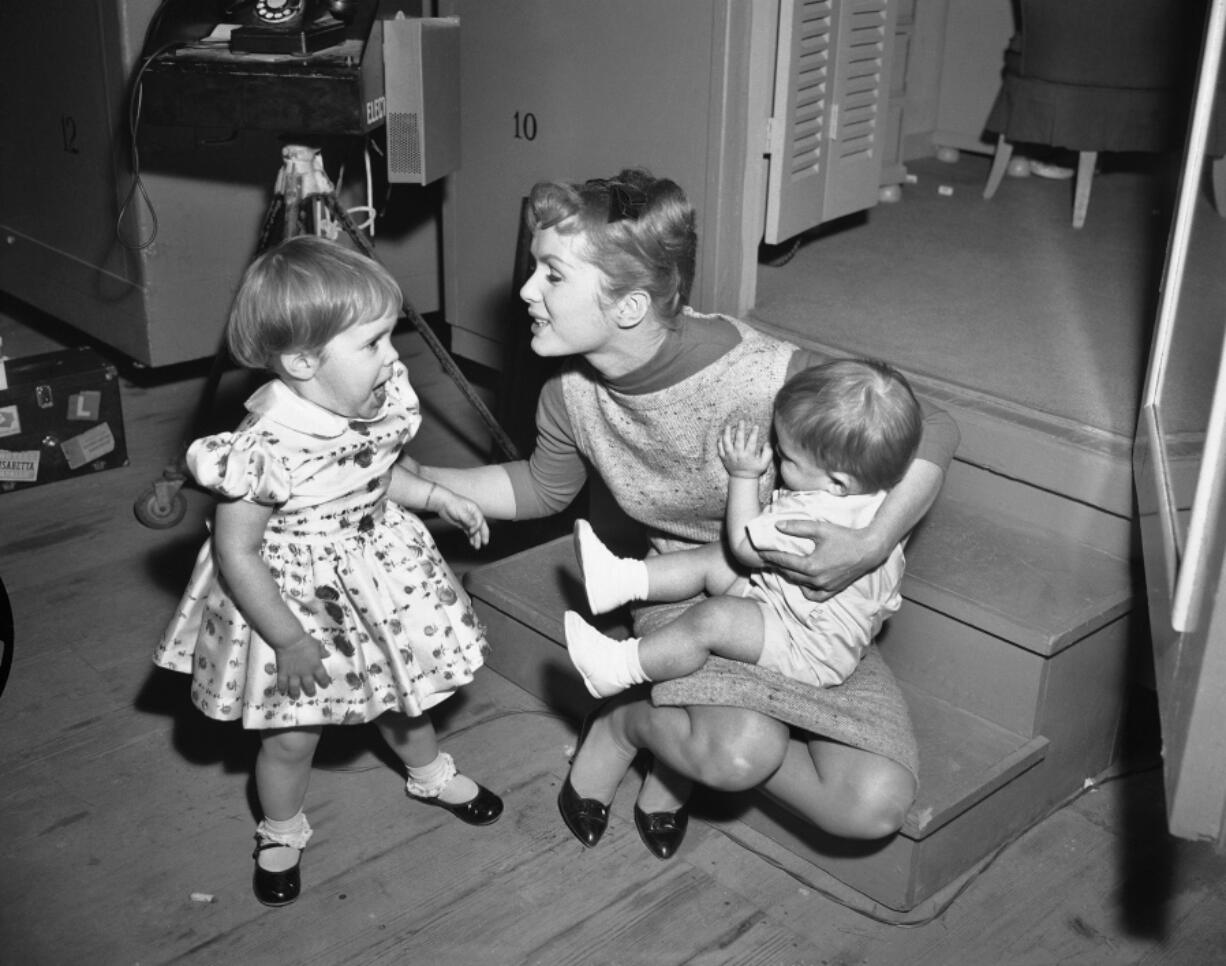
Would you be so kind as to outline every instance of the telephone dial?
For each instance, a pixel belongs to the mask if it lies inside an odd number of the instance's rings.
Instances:
[[[308,53],[333,45],[343,39],[357,0],[238,0],[227,5],[225,19],[238,24],[231,33],[230,48],[236,51],[263,53]]]

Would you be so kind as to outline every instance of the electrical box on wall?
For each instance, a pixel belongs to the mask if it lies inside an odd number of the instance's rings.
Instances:
[[[386,141],[388,180],[393,183],[428,184],[456,170],[460,163],[460,22],[458,17],[438,18],[398,17],[382,21],[384,74],[386,105]]]

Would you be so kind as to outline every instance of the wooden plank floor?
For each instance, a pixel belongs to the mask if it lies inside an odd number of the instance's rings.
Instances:
[[[910,927],[875,920],[863,901],[817,870],[803,866],[736,821],[734,812],[712,800],[675,860],[660,864],[638,842],[631,819],[634,790],[627,781],[614,804],[612,826],[599,848],[585,852],[561,825],[554,803],[576,727],[497,675],[486,671],[435,719],[465,769],[505,795],[507,813],[493,828],[473,829],[404,798],[401,781],[365,729],[334,729],[322,745],[307,804],[317,834],[304,860],[305,895],[288,909],[266,910],[251,897],[252,738],[236,727],[208,722],[188,704],[186,678],[151,668],[150,651],[176,600],[202,537],[209,499],[189,490],[190,517],[172,531],[145,530],[132,518],[132,502],[176,455],[202,383],[194,377],[125,379],[123,391],[131,466],[72,481],[0,495],[0,571],[17,613],[16,656],[10,683],[0,699],[0,962],[15,964],[458,964],[807,964],[1202,964],[1226,961],[1226,859],[1165,834],[1160,774],[1153,770],[1104,785],[1033,827],[983,871],[917,914],[933,918]],[[413,447],[423,459],[474,464],[490,449],[482,427],[415,335],[401,341],[415,383],[426,401],[426,425]],[[40,351],[39,337],[0,317],[6,348]],[[447,541],[460,568],[477,559]]]

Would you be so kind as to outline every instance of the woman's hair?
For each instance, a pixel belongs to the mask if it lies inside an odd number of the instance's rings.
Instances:
[[[922,411],[905,377],[887,363],[871,359],[842,359],[805,369],[793,375],[778,392],[774,405],[775,418],[792,440],[828,471],[850,474],[868,492],[891,488],[902,478],[913,458],[922,434]]]
[[[672,180],[656,178],[643,169],[625,169],[615,177],[578,183],[542,182],[533,186],[526,215],[527,227],[533,231],[554,227],[560,234],[580,236],[582,255],[605,275],[604,297],[613,301],[634,290],[647,291],[658,315],[665,321],[674,319],[688,302],[695,271],[697,244],[695,213],[681,188]]]
[[[258,256],[245,271],[232,305],[226,329],[227,345],[236,362],[251,368],[274,368],[279,355],[293,351],[318,352],[338,334],[357,323],[399,314],[404,303],[400,288],[387,269],[370,257],[339,244],[309,234],[291,237]]]

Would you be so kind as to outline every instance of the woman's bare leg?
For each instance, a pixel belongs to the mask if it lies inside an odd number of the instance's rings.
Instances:
[[[875,839],[893,834],[902,826],[916,793],[915,777],[900,764],[877,754],[821,739],[805,742],[794,739],[789,742],[783,765],[764,783],[764,789],[814,825],[832,834],[853,839]]]
[[[658,760],[653,760],[650,768],[645,777],[636,801],[640,809],[646,813],[667,812],[675,812],[682,808],[689,799],[693,783],[689,778],[680,774]]]
[[[654,706],[637,692],[628,692],[606,703],[593,714],[585,740],[576,753],[570,779],[578,795],[609,803],[640,747],[649,750],[659,762],[684,777],[718,789],[734,791],[752,788],[766,780],[779,766],[787,749],[788,727],[764,715],[742,709],[710,706],[683,708]]]
[[[719,790],[738,791],[756,787],[777,770],[787,749],[788,727],[765,715],[744,709],[717,706],[657,707],[645,700],[626,707],[621,721],[627,738],[634,746],[648,749],[659,762],[692,780]]]
[[[915,796],[915,778],[902,765],[874,753],[819,739],[807,743],[789,738],[788,726],[756,712],[724,707],[656,707],[632,691],[607,703],[595,712],[586,739],[575,757],[570,780],[580,795],[609,803],[639,748],[648,749],[662,765],[681,776],[721,790],[740,791],[760,785],[802,817],[831,834],[858,839],[874,839],[889,835],[900,829]],[[651,810],[664,810],[677,803],[656,799],[664,780],[651,785]]]

